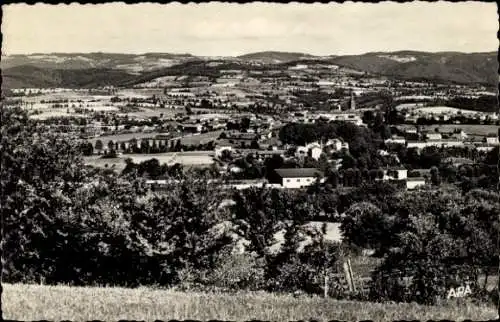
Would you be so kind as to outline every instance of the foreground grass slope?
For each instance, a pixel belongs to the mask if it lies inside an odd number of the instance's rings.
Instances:
[[[4,284],[2,297],[3,315],[4,319],[24,320],[70,320],[74,321],[93,320],[104,320],[108,321],[124,319],[141,320],[193,319],[202,320],[216,319],[225,320],[247,320],[254,319],[274,321],[305,320],[313,319],[322,320],[372,320],[376,321],[446,319],[459,321],[466,319],[479,320],[494,319],[498,316],[493,306],[468,304],[450,304],[429,307],[413,304],[385,304],[349,301],[342,301],[312,297],[298,297],[262,293],[214,294],[143,288],[134,289],[29,285],[19,284]]]

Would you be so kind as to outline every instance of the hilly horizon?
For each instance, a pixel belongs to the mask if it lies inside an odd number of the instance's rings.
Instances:
[[[378,75],[395,77],[405,79],[428,80],[466,84],[478,83],[497,86],[498,80],[498,61],[496,52],[476,53],[446,52],[428,52],[404,50],[392,52],[373,52],[357,55],[338,55],[320,56],[304,53],[294,52],[264,51],[235,56],[217,56],[218,58],[206,56],[196,56],[188,54],[155,53],[133,54],[105,53],[54,53],[48,54],[10,55],[2,56],[1,65],[4,88],[26,87],[83,86],[91,86],[99,84],[115,85],[134,83],[134,78],[143,79],[170,74],[183,64],[193,62],[206,63],[210,61],[218,61],[237,62],[243,64],[256,62],[266,65],[289,64],[305,62],[309,64],[326,63]],[[83,77],[83,81],[74,80],[73,77]]]

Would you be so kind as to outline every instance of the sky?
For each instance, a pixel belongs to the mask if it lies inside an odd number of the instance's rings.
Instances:
[[[148,3],[129,5],[122,3],[113,3],[97,5],[64,4],[52,5],[38,3],[34,5],[16,4],[2,6],[3,12],[2,32],[3,36],[2,55],[63,52],[70,53],[104,52],[119,53],[144,53],[148,52],[187,53],[203,56],[231,56],[260,51],[277,51],[300,52],[318,55],[333,55],[356,54],[377,51],[413,50],[434,52],[441,51],[485,52],[498,50],[497,32],[499,28],[496,3],[472,2],[442,2],[372,3],[289,4],[269,3],[230,4],[213,2],[202,4],[187,4],[173,3],[166,5]]]

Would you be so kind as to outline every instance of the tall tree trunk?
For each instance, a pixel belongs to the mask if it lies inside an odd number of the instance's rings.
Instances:
[[[484,290],[486,290],[488,280],[489,274],[488,275],[488,270],[485,270],[485,277],[483,287]]]

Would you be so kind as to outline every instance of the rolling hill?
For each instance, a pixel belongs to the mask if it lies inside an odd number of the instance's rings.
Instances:
[[[242,55],[236,57],[237,59],[245,61],[259,61],[265,63],[281,63],[303,59],[320,58],[319,56],[309,55],[311,54],[288,52],[266,51],[264,52],[259,52]]]
[[[122,82],[128,79],[132,79],[137,76],[125,71],[115,69],[103,68],[67,69],[58,69],[42,68],[29,65],[23,65],[10,68],[2,71],[2,88],[55,88],[59,87],[74,88],[88,88],[112,85]]]
[[[471,83],[479,83],[495,85],[498,83],[498,68],[497,53],[456,53],[452,52],[432,53],[406,51],[387,53],[368,53],[363,55],[339,56],[328,60],[337,65],[377,74],[415,80],[421,79],[468,84]]]
[[[337,56],[316,56],[300,53],[266,51],[233,57],[212,59],[199,57],[186,54],[150,53],[137,55],[131,54],[90,53],[82,54],[40,54],[3,56],[0,64],[2,68],[3,88],[30,87],[88,87],[106,85],[130,85],[169,75],[204,75],[217,77],[220,69],[241,69],[254,68],[265,69],[272,65],[276,67],[302,62],[309,64],[320,63],[327,63],[370,73],[410,80],[430,80],[466,84],[479,83],[497,87],[498,81],[498,65],[496,53],[461,53],[451,52],[433,53],[410,51],[403,51],[387,53],[377,52],[359,55]],[[251,63],[256,61],[265,65],[251,67]]]
[[[190,60],[197,59],[196,57],[188,54],[149,53],[139,55],[131,54],[99,53],[59,53],[55,54],[42,54],[22,55],[2,56],[2,60],[0,66],[4,69],[26,65],[30,65],[41,68],[60,69],[77,69],[94,68],[117,69],[135,73],[139,73],[150,70],[175,65]]]

